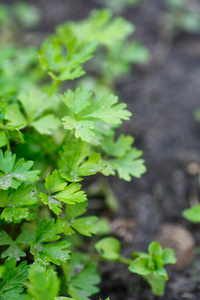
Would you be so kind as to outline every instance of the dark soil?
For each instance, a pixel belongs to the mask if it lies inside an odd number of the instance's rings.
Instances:
[[[152,60],[148,66],[133,66],[131,76],[118,84],[119,95],[128,104],[128,108],[133,114],[131,121],[124,123],[123,131],[134,136],[136,146],[144,151],[144,157],[148,171],[141,179],[133,179],[130,183],[119,180],[116,176],[110,179],[112,188],[120,203],[120,209],[115,215],[111,215],[111,220],[133,220],[133,226],[123,230],[124,234],[119,234],[116,230],[112,233],[121,239],[123,255],[129,257],[132,251],[147,251],[148,244],[156,238],[162,223],[180,224],[190,231],[195,238],[196,246],[200,246],[200,225],[194,225],[182,218],[182,211],[190,206],[191,199],[198,197],[198,176],[189,175],[187,168],[190,163],[200,164],[200,126],[194,118],[194,111],[200,104],[200,35],[182,33],[175,37],[170,44],[160,33],[160,18],[166,10],[162,1],[152,0],[141,7],[128,9],[124,14],[126,18],[134,23],[137,29],[134,35],[149,48],[152,54]],[[126,271],[126,267],[110,263],[112,264],[102,264],[103,278],[100,295],[93,297],[93,299],[105,298],[109,296],[111,300],[149,300],[154,299],[147,284],[138,277]],[[93,1],[75,0],[36,0],[32,1],[41,11],[43,19],[38,32],[51,32],[56,24],[72,19],[78,19],[85,18],[91,9],[98,6]],[[170,279],[167,284],[165,295],[159,298],[163,300],[200,299],[200,258],[197,254],[188,265],[180,270],[176,270],[169,266],[168,270]],[[196,5],[200,8],[200,2],[195,0]],[[126,239],[127,233],[132,238]],[[13,2],[6,0],[6,3]]]

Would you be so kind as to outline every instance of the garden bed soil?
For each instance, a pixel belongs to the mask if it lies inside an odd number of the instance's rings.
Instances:
[[[200,226],[192,224],[182,217],[182,211],[198,200],[198,173],[196,169],[200,163],[200,125],[194,118],[194,111],[200,104],[200,35],[182,33],[175,38],[171,44],[160,35],[160,18],[166,10],[162,1],[156,0],[146,1],[144,6],[136,8],[130,8],[124,13],[125,17],[136,25],[136,31],[135,36],[149,48],[152,55],[152,59],[148,66],[138,66],[134,65],[130,76],[117,84],[120,97],[127,105],[133,116],[130,122],[125,122],[122,131],[135,137],[135,145],[144,151],[144,157],[148,172],[139,179],[134,179],[130,182],[125,182],[115,177],[109,179],[112,188],[119,202],[120,208],[116,213],[111,213],[105,209],[103,215],[108,217],[112,223],[113,234],[122,241],[122,254],[129,257],[132,251],[146,251],[149,243],[158,238],[159,232],[162,226],[168,224],[176,227],[169,227],[169,234],[165,242],[173,238],[173,228],[177,229],[178,224],[190,232],[195,242],[195,247],[200,246]],[[127,267],[112,263],[104,263],[101,267],[103,274],[103,280],[101,284],[101,293],[91,299],[104,299],[109,296],[111,300],[145,300],[158,299],[152,296],[149,286],[138,276],[128,272]],[[175,245],[182,254],[183,263],[178,269],[168,266],[169,278],[164,296],[157,298],[163,300],[200,299],[200,256],[197,254],[191,259],[189,254],[183,249],[188,242],[187,237],[184,233],[179,239],[184,242],[179,245]],[[45,33],[52,32],[55,25],[72,19],[81,19],[86,17],[91,9],[99,6],[94,1],[74,0],[36,0],[28,2],[34,3],[40,10],[42,14],[42,22],[36,32]],[[196,0],[196,5],[200,7],[200,2]],[[6,3],[13,2],[7,0]]]

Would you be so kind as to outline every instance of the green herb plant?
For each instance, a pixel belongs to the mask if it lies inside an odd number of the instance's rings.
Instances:
[[[98,47],[105,45],[113,45],[132,32],[132,25],[124,19],[116,17],[112,19],[110,13],[104,10],[95,13],[88,20],[78,24],[70,23],[58,26],[55,33],[46,39],[39,50],[32,48],[23,48],[10,45],[0,47],[0,92],[0,220],[0,253],[1,257],[0,274],[0,299],[13,300],[30,300],[61,300],[65,299],[86,300],[100,291],[97,286],[100,281],[97,263],[101,260],[114,261],[127,264],[130,271],[142,275],[150,283],[153,293],[160,294],[164,292],[164,281],[168,278],[163,264],[175,262],[173,250],[164,250],[156,243],[149,245],[149,254],[136,254],[131,260],[120,256],[120,243],[116,238],[108,237],[99,240],[94,246],[99,254],[95,254],[95,249],[87,249],[81,237],[90,237],[101,231],[100,222],[97,216],[90,216],[87,211],[88,199],[81,183],[85,177],[100,173],[107,175],[116,175],[129,182],[133,176],[138,178],[146,171],[141,151],[133,147],[133,137],[122,134],[115,138],[116,128],[120,126],[123,120],[129,120],[131,114],[126,108],[126,104],[118,102],[118,97],[109,93],[96,93],[85,87],[74,87],[73,81],[85,75],[84,64],[91,59]],[[159,279],[162,284],[162,290],[154,287]],[[83,26],[81,39],[79,31],[79,26]],[[146,268],[146,273],[140,271]]]
[[[198,33],[200,30],[200,16],[198,12],[195,7],[195,6],[191,5],[191,2],[187,0],[165,0],[165,2],[169,10],[169,12],[165,14],[163,19],[166,27],[171,33],[173,37],[183,31],[185,32],[192,33]]]

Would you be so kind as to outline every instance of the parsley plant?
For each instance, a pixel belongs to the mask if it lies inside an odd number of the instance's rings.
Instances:
[[[87,300],[99,291],[98,285],[100,281],[97,262],[103,258],[108,261],[112,260],[128,264],[130,271],[142,275],[150,284],[154,293],[158,294],[154,281],[161,280],[163,293],[163,280],[168,279],[163,264],[175,262],[172,250],[163,250],[156,242],[149,246],[149,254],[137,254],[138,258],[132,260],[120,256],[120,242],[114,238],[107,237],[98,241],[94,246],[99,254],[91,253],[86,254],[81,251],[83,246],[79,243],[81,236],[89,237],[99,233],[100,223],[96,216],[85,215],[88,203],[87,196],[81,184],[85,177],[100,173],[107,175],[116,175],[129,182],[133,176],[138,178],[146,171],[141,151],[133,146],[134,140],[131,136],[122,134],[115,138],[115,129],[121,125],[123,120],[129,120],[131,114],[126,108],[126,104],[119,102],[118,97],[111,93],[105,84],[96,91],[84,86],[77,87],[78,82],[73,80],[80,78],[85,74],[85,62],[89,61],[96,52],[101,55],[100,49],[104,48],[108,66],[103,66],[100,73],[100,81],[107,81],[110,66],[117,68],[118,53],[123,53],[116,76],[130,71],[130,63],[145,61],[148,57],[148,52],[136,42],[126,42],[127,37],[134,31],[133,25],[121,17],[113,18],[109,10],[94,11],[88,19],[77,23],[71,22],[58,26],[55,33],[47,38],[39,49],[31,47],[21,49],[13,37],[13,44],[6,45],[5,34],[0,53],[0,189],[0,253],[1,257],[0,274],[0,299],[13,300],[61,300],[65,299],[78,300]],[[18,5],[13,12],[19,18],[26,28],[38,19],[26,17],[26,5]],[[6,25],[7,19],[0,14],[0,23]],[[109,83],[111,92],[114,87],[115,77]],[[8,25],[9,30],[13,30],[13,22]],[[4,6],[5,13],[9,15],[8,7]],[[69,90],[68,82],[73,81]],[[101,86],[98,81],[93,86]],[[139,55],[138,48],[143,50]]]

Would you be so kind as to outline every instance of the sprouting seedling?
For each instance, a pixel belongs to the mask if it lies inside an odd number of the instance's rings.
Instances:
[[[149,253],[135,252],[134,251],[132,255],[134,259],[132,263],[130,264],[129,269],[131,272],[136,273],[143,276],[144,279],[150,284],[152,291],[155,295],[163,295],[165,288],[165,283],[168,279],[168,274],[163,266],[167,264],[175,264],[176,260],[174,252],[171,248],[162,249],[158,242],[152,242],[148,248]]]

